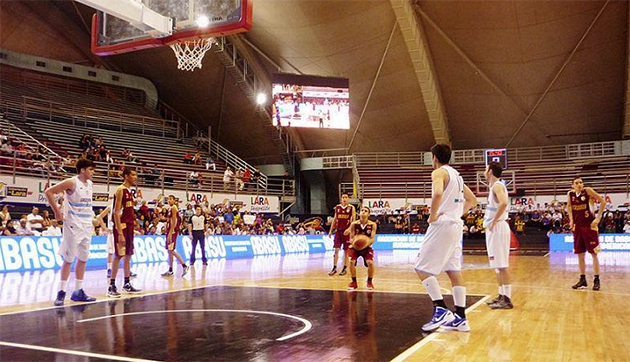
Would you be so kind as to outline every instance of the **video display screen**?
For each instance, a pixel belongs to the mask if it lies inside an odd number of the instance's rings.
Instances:
[[[282,74],[274,74],[272,94],[273,99],[272,110],[272,121],[275,126],[288,127],[299,127],[329,129],[349,129],[350,125],[349,116],[350,99],[349,94],[349,81],[345,78],[334,78],[302,75]]]

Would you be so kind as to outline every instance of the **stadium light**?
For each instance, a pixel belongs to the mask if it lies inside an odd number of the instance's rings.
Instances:
[[[256,100],[257,104],[260,105],[264,105],[267,101],[267,95],[264,93],[258,93]]]
[[[210,25],[210,20],[207,16],[203,15],[198,18],[197,17],[196,23],[200,28],[204,28]]]

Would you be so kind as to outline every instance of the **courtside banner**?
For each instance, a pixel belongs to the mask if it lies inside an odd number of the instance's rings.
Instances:
[[[205,237],[205,251],[208,259],[225,259],[252,258],[256,256],[293,254],[294,253],[322,253],[333,249],[333,239],[327,235],[259,236],[228,236],[214,235]],[[18,272],[61,268],[63,261],[58,254],[61,237],[49,236],[34,236],[8,237],[0,237],[0,272]],[[148,263],[165,262],[169,259],[165,246],[165,237],[161,235],[154,236],[135,236],[134,241],[134,249],[133,263]],[[393,235],[383,234],[377,235],[373,248],[377,250],[419,250],[424,240],[424,235]],[[105,269],[107,264],[107,238],[103,236],[93,236],[90,249],[89,269]],[[186,261],[190,260],[192,249],[191,237],[182,235],[178,237],[177,250]],[[201,260],[201,251],[197,247],[195,260]]]
[[[600,249],[603,251],[630,251],[630,234],[599,234]],[[549,251],[573,251],[573,234],[551,234],[549,241]]]

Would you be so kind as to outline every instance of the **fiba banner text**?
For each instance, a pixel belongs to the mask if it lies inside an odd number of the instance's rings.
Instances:
[[[630,251],[630,234],[599,234],[600,250],[602,251]],[[549,241],[549,251],[573,251],[573,234],[551,234]]]
[[[210,259],[225,258],[225,259],[250,258],[262,255],[281,255],[293,253],[319,253],[332,250],[332,239],[325,235],[271,236],[206,236],[205,241],[206,256]],[[0,237],[0,272],[15,272],[61,268],[62,260],[58,253],[61,237],[39,236],[41,237],[25,236],[21,237]],[[168,258],[164,236],[135,236],[134,241],[135,252],[132,259],[133,263],[145,263],[166,262]],[[418,249],[425,237],[416,235],[378,235],[374,246],[375,250]],[[106,268],[107,258],[107,241],[105,236],[93,236],[88,264],[89,269],[101,269]],[[186,260],[190,258],[192,247],[191,239],[187,236],[178,236],[177,250]],[[196,260],[201,260],[201,251],[197,247],[196,254]]]

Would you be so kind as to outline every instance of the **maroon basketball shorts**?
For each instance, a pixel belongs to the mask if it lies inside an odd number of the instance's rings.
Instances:
[[[348,250],[350,241],[350,236],[348,235],[344,235],[345,230],[338,230],[335,232],[334,241],[334,248],[337,249],[341,248],[343,245],[343,250]]]
[[[600,251],[599,244],[599,238],[598,231],[593,229],[589,226],[582,226],[576,225],[573,233],[574,237],[574,253],[579,254],[584,253],[587,251],[590,253],[596,253]]]
[[[361,250],[356,250],[352,248],[348,248],[348,255],[352,261],[357,261],[359,257],[364,257],[362,258],[366,261],[373,260],[374,256],[374,252],[371,246],[369,246]]]
[[[177,238],[178,235],[176,231],[172,230],[174,231],[169,231],[166,236],[166,244],[165,246],[167,250],[171,251],[176,250],[176,246]]]
[[[122,223],[122,229],[123,235],[125,239],[124,243],[119,242],[119,236],[117,231],[113,231],[115,251],[116,255],[120,257],[125,256],[130,256],[134,254],[134,223]]]

